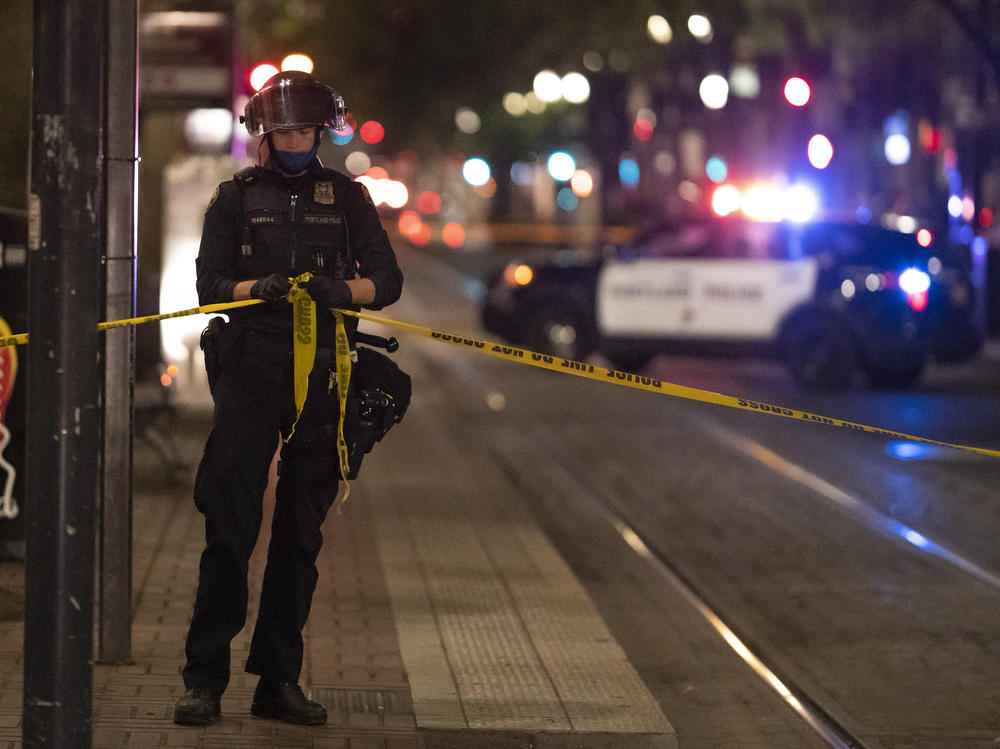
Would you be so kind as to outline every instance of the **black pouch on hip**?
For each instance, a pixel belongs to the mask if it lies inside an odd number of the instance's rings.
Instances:
[[[385,435],[393,426],[401,421],[409,405],[411,397],[411,378],[388,357],[368,347],[357,346],[358,360],[353,366],[347,401],[345,405],[344,437],[348,448],[348,479],[356,478],[363,458]]]

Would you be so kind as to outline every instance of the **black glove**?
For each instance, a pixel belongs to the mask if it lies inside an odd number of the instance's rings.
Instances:
[[[336,280],[328,276],[313,275],[303,286],[315,303],[321,308],[342,308],[352,303],[352,294],[350,288],[344,280]]]
[[[250,294],[251,298],[271,301],[285,297],[288,293],[291,287],[288,277],[275,273],[257,281],[250,289]]]

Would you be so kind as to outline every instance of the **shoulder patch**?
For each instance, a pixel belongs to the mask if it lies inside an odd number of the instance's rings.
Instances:
[[[374,208],[375,204],[367,187],[367,186],[360,182],[362,193],[366,201]]]
[[[218,198],[220,193],[220,188],[221,187],[217,186],[205,210],[206,214]]]

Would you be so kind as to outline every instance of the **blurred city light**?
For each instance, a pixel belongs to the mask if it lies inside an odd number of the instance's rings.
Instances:
[[[493,197],[497,189],[497,184],[494,178],[490,177],[483,185],[474,186],[474,190],[479,197],[486,199]]]
[[[524,100],[527,111],[533,114],[539,114],[545,111],[547,106],[545,101],[540,98],[533,90],[524,95]]]
[[[933,236],[931,231],[925,228],[919,230],[916,235],[917,243],[922,247],[929,247],[933,241]]]
[[[418,231],[423,223],[419,215],[413,211],[404,211],[399,217],[397,224],[400,233],[406,236],[410,236]]]
[[[651,15],[647,21],[647,30],[651,38],[658,43],[663,44],[667,44],[672,40],[673,34],[672,29],[669,23],[663,16],[657,15]]]
[[[468,183],[474,187],[485,185],[489,181],[491,174],[491,170],[489,164],[480,158],[470,158],[464,164],[462,170],[463,177]]]
[[[725,217],[739,210],[742,202],[742,197],[738,188],[733,185],[721,185],[712,193],[711,203],[712,209],[715,214],[721,217]]]
[[[299,71],[311,74],[314,66],[312,59],[307,55],[299,53],[294,53],[285,57],[281,63],[281,71]]]
[[[729,87],[728,83],[724,77],[718,74],[708,74],[701,82],[699,89],[699,94],[702,101],[707,108],[715,110],[722,109],[726,105],[728,98]]]
[[[815,134],[809,141],[807,148],[807,154],[810,164],[817,169],[825,169],[831,161],[834,153],[832,145],[828,138],[824,135],[820,134]]]
[[[754,185],[745,191],[742,202],[742,210],[745,215],[752,220],[773,222],[780,221],[785,214],[783,197],[780,190],[772,185]]]
[[[740,98],[751,99],[759,96],[760,90],[760,80],[756,69],[749,65],[745,64],[736,64],[731,68],[729,76],[729,83],[730,89],[734,95]]]
[[[280,72],[276,66],[270,63],[262,63],[255,66],[251,71],[249,77],[249,81],[251,86],[254,91],[258,91],[270,78]]]
[[[979,213],[979,223],[981,227],[988,228],[993,225],[994,217],[994,212],[988,207],[983,207]]]
[[[442,229],[442,239],[445,244],[453,248],[461,246],[465,240],[465,230],[459,223],[448,223]]]
[[[522,264],[520,265],[508,265],[504,271],[504,277],[505,283],[510,286],[525,286],[531,283],[533,279],[533,269],[528,265]]]
[[[971,196],[967,195],[962,198],[962,208],[961,217],[966,221],[971,221],[975,214],[975,203]]]
[[[525,96],[517,92],[508,92],[503,98],[503,107],[509,114],[516,117],[521,116],[527,112],[527,106]]]
[[[369,156],[365,153],[361,151],[354,151],[345,158],[345,168],[351,173],[355,175],[361,175],[367,173],[371,167],[371,161]]]
[[[572,189],[567,187],[563,187],[558,191],[556,201],[559,207],[568,212],[576,209],[579,204],[579,199]]]
[[[603,69],[604,65],[603,57],[597,51],[590,50],[583,54],[582,60],[585,68],[592,72],[597,72]]]
[[[438,212],[441,208],[442,203],[440,195],[436,192],[432,191],[423,191],[418,195],[417,202],[417,206],[419,211],[425,214],[433,214]]]
[[[648,141],[653,137],[654,131],[654,124],[649,120],[641,117],[635,120],[633,127],[633,133],[636,138],[641,141]]]
[[[185,136],[188,142],[195,146],[210,148],[220,148],[227,145],[232,138],[234,121],[232,113],[227,109],[215,108],[191,109],[185,117],[184,126]]]
[[[570,72],[561,78],[561,94],[564,99],[569,102],[578,104],[586,102],[589,98],[590,94],[590,85],[588,79],[583,75],[577,72]]]
[[[619,162],[618,170],[620,182],[626,186],[634,186],[639,183],[640,175],[640,169],[636,160],[631,157],[623,157]]]
[[[547,162],[547,168],[550,175],[557,181],[567,181],[571,179],[576,170],[576,165],[575,161],[571,155],[562,151],[558,151],[551,154]]]
[[[706,176],[713,182],[717,184],[724,182],[728,174],[728,169],[724,160],[716,155],[707,160],[705,168]]]
[[[788,220],[800,223],[810,221],[817,213],[819,206],[818,194],[809,186],[804,184],[794,184],[786,191],[784,196],[785,216]]]
[[[477,113],[468,107],[462,107],[455,111],[454,120],[457,128],[462,132],[466,134],[473,134],[479,131],[481,127],[481,119]]]
[[[897,165],[902,165],[908,163],[911,153],[911,146],[909,138],[904,133],[896,133],[886,136],[884,144],[884,154],[886,159],[890,164]]]
[[[331,128],[328,129],[334,144],[340,146],[348,144],[353,139],[354,129],[351,124],[345,124],[345,128],[341,131],[337,131]]]
[[[949,215],[953,218],[960,218],[962,215],[963,202],[961,197],[953,194],[949,198],[947,205]]]
[[[806,106],[811,97],[811,89],[807,81],[800,77],[788,77],[784,86],[783,92],[786,100],[792,105],[798,107]]]
[[[702,43],[707,43],[711,41],[713,36],[713,31],[711,23],[706,16],[699,14],[695,14],[690,16],[687,23],[689,32]]]
[[[560,77],[554,71],[545,69],[539,72],[533,79],[533,90],[537,97],[542,101],[548,103],[554,102],[560,99],[562,95],[562,83]]]
[[[512,181],[519,186],[526,187],[534,183],[535,177],[535,168],[533,164],[521,161],[517,161],[512,166],[510,172]]]
[[[373,201],[376,206],[384,204],[397,209],[403,207],[409,200],[408,190],[402,182],[382,177],[372,176],[379,173],[378,168],[374,167],[367,174],[356,177],[356,181],[360,182],[367,187]]]
[[[583,169],[579,169],[571,176],[570,185],[574,193],[581,198],[585,198],[592,194],[594,183],[592,175],[587,171]]]
[[[385,132],[384,127],[378,121],[370,120],[362,124],[359,133],[362,140],[369,144],[374,144],[379,142],[384,138]]]

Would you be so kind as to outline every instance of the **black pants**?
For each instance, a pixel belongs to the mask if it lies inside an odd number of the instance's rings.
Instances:
[[[215,384],[215,420],[196,476],[194,502],[206,519],[206,547],[201,558],[198,591],[186,645],[187,663],[183,671],[184,685],[224,691],[230,679],[230,644],[246,622],[248,598],[248,562],[259,535],[262,519],[262,498],[280,431],[289,429],[295,417],[291,376],[264,379],[254,372],[253,361],[243,358],[237,366],[224,368]],[[328,389],[329,367],[315,367],[304,409],[290,442],[282,444],[280,476],[277,487],[270,542],[258,613],[246,670],[276,680],[297,682],[303,657],[302,630],[308,616],[317,577],[315,562],[322,544],[321,526],[336,496],[339,477],[335,447],[338,404],[336,389]]]

